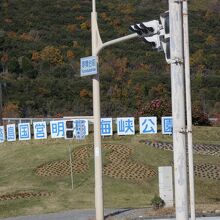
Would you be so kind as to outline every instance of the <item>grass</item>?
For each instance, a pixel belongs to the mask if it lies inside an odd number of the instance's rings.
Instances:
[[[198,10],[196,11],[201,10],[207,10],[210,5],[212,5],[216,4],[218,0],[208,0],[210,1],[204,0],[198,0],[200,1],[196,0],[193,0],[189,2],[189,9],[192,10]]]
[[[83,145],[93,144],[93,138],[91,134],[83,142],[69,141],[61,139],[33,140],[25,142],[4,143],[0,145],[0,195],[5,194],[11,194],[22,191],[41,192],[49,192],[52,196],[2,201],[0,201],[0,217],[36,214],[42,213],[55,212],[79,208],[94,208],[94,170],[93,153],[91,150],[91,156],[89,160],[89,172],[74,175],[74,190],[71,189],[71,181],[70,176],[60,177],[44,177],[36,176],[34,171],[39,165],[58,160],[68,160],[69,156],[69,146],[75,149]],[[152,177],[141,183],[116,179],[104,175],[103,179],[104,199],[104,207],[142,207],[149,206],[151,200],[158,191],[158,177]],[[172,137],[159,134],[153,135],[149,135],[119,136],[115,135],[112,137],[102,139],[102,143],[122,144],[132,147],[133,151],[131,158],[132,161],[137,161],[153,168],[156,172],[159,166],[170,165],[173,160],[173,156],[172,152],[155,149],[139,142],[141,140],[153,140],[168,141],[172,142]],[[206,179],[196,178],[196,202],[209,204],[216,203],[220,203],[220,186],[219,181]],[[220,144],[220,127],[193,127],[193,143],[205,143]],[[195,155],[194,158],[195,163],[202,162],[217,164],[219,165],[219,157],[215,156],[209,156]],[[103,151],[104,157],[104,164],[108,163],[105,156],[108,152]]]

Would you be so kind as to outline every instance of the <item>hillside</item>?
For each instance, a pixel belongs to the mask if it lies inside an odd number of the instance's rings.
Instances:
[[[3,116],[8,117],[54,116],[60,113],[66,115],[92,115],[92,85],[90,77],[80,79],[79,72],[79,58],[91,55],[91,44],[90,23],[91,1],[43,0],[32,1],[28,0],[2,0],[0,4],[0,67],[3,96]],[[149,105],[154,100],[170,103],[170,81],[169,66],[165,62],[163,54],[153,51],[149,45],[145,44],[138,39],[134,39],[129,42],[122,43],[105,49],[100,55],[101,90],[102,116],[138,115],[142,109]],[[220,24],[220,4],[218,0],[202,1],[191,0],[189,6],[190,43],[191,59],[193,108],[210,114],[219,113],[220,105]],[[129,34],[128,26],[137,22],[159,19],[159,14],[168,9],[167,0],[132,0],[125,1],[114,0],[112,1],[97,1],[98,21],[102,39],[106,41]]]

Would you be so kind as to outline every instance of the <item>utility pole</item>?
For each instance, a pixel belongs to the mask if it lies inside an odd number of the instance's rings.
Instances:
[[[189,0],[183,0],[183,5],[182,9],[183,15],[183,28],[184,48],[184,56],[185,76],[185,82],[186,100],[186,104],[187,124],[187,141],[188,151],[189,181],[190,202],[191,216],[191,220],[195,220],[195,202],[194,181],[194,176],[193,157],[193,153],[192,132],[192,116],[191,97],[191,93],[190,76],[190,72],[189,51],[189,41],[188,20],[188,6],[187,1]]]
[[[172,106],[173,128],[173,141],[174,163],[175,194],[176,220],[188,220],[188,207],[187,184],[186,155],[186,132],[185,117],[184,80],[183,57],[183,48],[182,11],[182,0],[169,0],[169,13],[170,39],[171,61],[171,77],[172,99]]]

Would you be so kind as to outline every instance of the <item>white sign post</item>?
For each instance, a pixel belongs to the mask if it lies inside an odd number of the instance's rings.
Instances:
[[[172,167],[170,166],[163,166],[165,167],[160,167],[158,168],[159,174],[159,190],[160,198],[164,200],[165,204],[165,207],[173,207],[173,186],[172,171]]]
[[[98,73],[97,64],[97,57],[95,56],[88,56],[90,57],[85,57],[80,59],[80,75],[83,76],[96,75]]]

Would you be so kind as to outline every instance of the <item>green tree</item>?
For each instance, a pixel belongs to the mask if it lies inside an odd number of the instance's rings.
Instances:
[[[12,57],[9,61],[8,64],[8,68],[9,72],[14,73],[16,73],[18,76],[20,72],[20,66],[18,61],[16,57]]]

